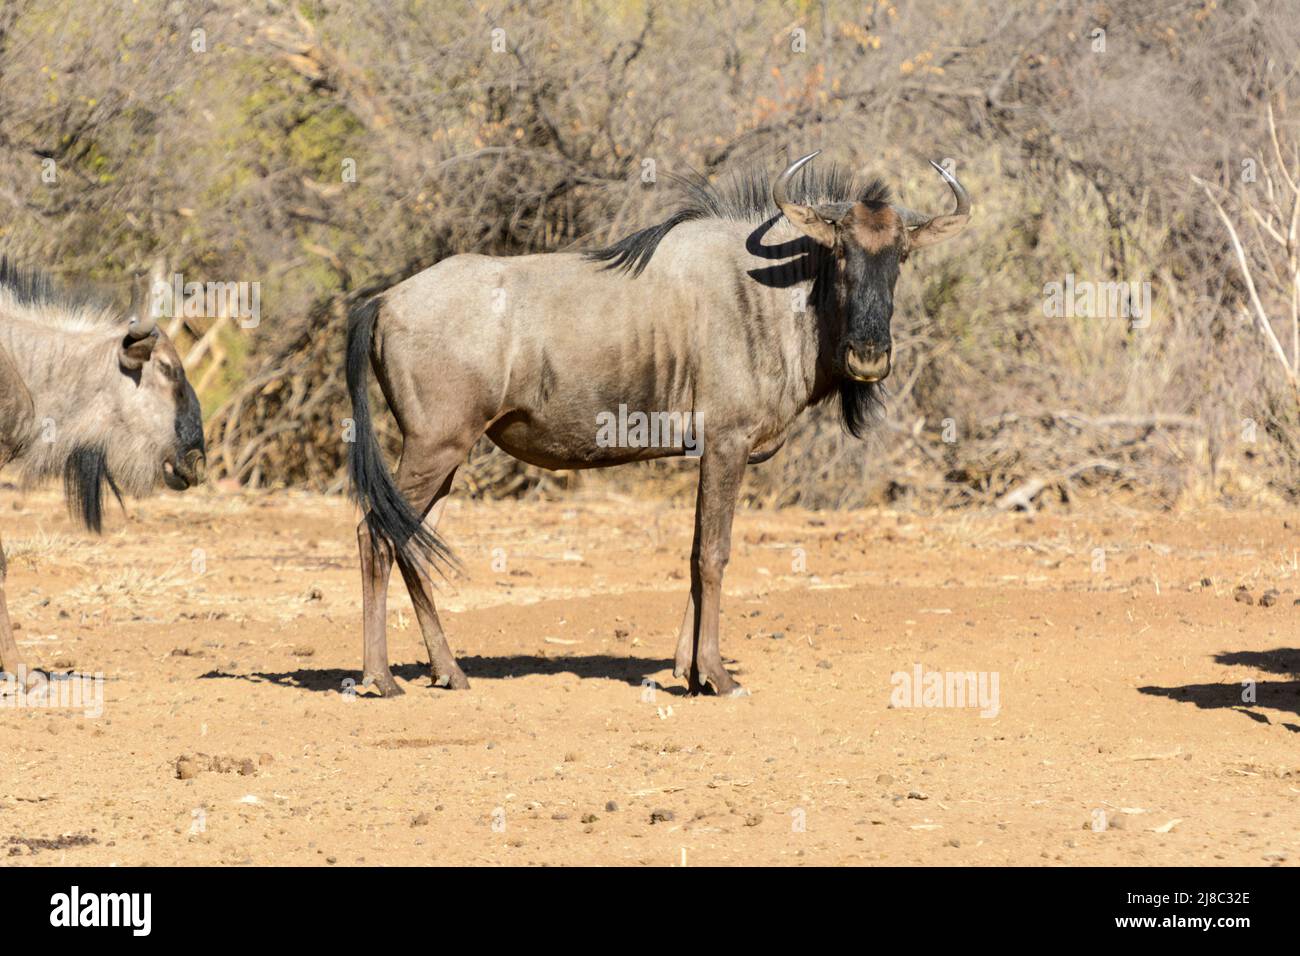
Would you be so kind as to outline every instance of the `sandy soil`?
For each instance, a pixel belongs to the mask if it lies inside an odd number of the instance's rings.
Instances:
[[[390,650],[405,696],[385,701],[349,689],[360,676],[360,604],[351,508],[341,499],[201,493],[136,504],[98,541],[74,532],[54,495],[3,492],[0,522],[11,563],[9,594],[19,639],[36,663],[55,672],[103,673],[103,710],[0,707],[0,863],[19,864],[1041,864],[1293,864],[1300,860],[1300,513],[1109,513],[1088,518],[965,514],[924,519],[887,511],[740,513],[724,602],[723,652],[752,696],[733,700],[685,697],[670,661],[684,600],[690,515],[679,507],[606,498],[547,504],[453,502],[443,528],[471,573],[444,591],[443,621],[473,688],[456,693],[430,688],[422,641],[400,582],[390,604]],[[900,677],[973,671],[998,693],[994,706],[902,706]]]

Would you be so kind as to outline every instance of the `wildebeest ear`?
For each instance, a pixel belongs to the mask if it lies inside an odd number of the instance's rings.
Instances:
[[[938,163],[931,161],[932,166],[949,186],[956,200],[956,208],[953,214],[936,216],[927,216],[896,205],[895,210],[909,228],[909,248],[916,249],[935,244],[957,235],[970,222],[971,202],[968,193],[952,173]]]
[[[936,217],[925,224],[909,232],[909,245],[911,249],[922,248],[951,238],[963,230],[971,218],[967,215],[946,215]]]
[[[829,221],[814,207],[793,202],[788,195],[788,187],[795,174],[818,154],[820,150],[793,162],[778,178],[772,188],[772,197],[775,204],[790,223],[805,235],[824,246],[831,247],[835,241],[835,227],[833,222]]]
[[[788,204],[782,207],[783,214],[799,231],[823,246],[830,247],[834,245],[835,237],[835,228],[833,223],[824,218],[815,208],[796,204]]]
[[[141,369],[150,359],[159,337],[155,333],[142,338],[136,338],[130,335],[123,339],[121,347],[120,363],[126,370],[135,371]]]
[[[122,344],[121,364],[125,369],[133,371],[141,369],[150,359],[155,346],[158,340],[157,321],[152,315],[146,313],[135,318],[131,321]]]

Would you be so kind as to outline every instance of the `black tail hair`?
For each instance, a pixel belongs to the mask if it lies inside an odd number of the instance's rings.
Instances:
[[[106,451],[100,447],[84,445],[75,448],[65,463],[64,472],[64,490],[69,512],[89,530],[97,534],[102,533],[103,503],[103,489],[105,485],[112,491],[119,504],[123,505],[121,493],[108,468]]]
[[[372,298],[354,307],[349,316],[346,353],[346,379],[353,412],[353,434],[348,453],[351,497],[365,512],[377,558],[400,557],[418,567],[422,561],[436,567],[444,574],[447,568],[457,569],[459,565],[451,550],[439,536],[428,528],[400,491],[385,460],[374,430],[367,385],[373,333],[380,305],[379,298]]]

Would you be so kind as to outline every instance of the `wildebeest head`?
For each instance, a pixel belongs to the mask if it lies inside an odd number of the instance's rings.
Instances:
[[[816,151],[793,162],[773,184],[772,199],[792,225],[833,254],[833,294],[841,339],[834,358],[838,374],[859,382],[877,382],[888,376],[891,368],[892,343],[890,325],[892,317],[894,289],[901,265],[912,251],[959,234],[969,220],[971,203],[965,189],[945,168],[931,162],[953,191],[958,206],[952,215],[928,216],[885,201],[862,201],[804,205],[790,201],[788,190],[792,178],[821,151]]]
[[[1,423],[0,439],[8,432],[8,456],[30,485],[62,476],[70,510],[91,530],[101,530],[103,488],[143,498],[163,485],[181,491],[203,480],[206,464],[199,404],[173,343],[151,315],[128,322],[120,311],[89,293],[59,289],[40,271],[23,270],[0,256],[0,348],[10,368],[0,387],[20,392],[24,401],[0,403],[10,417],[25,415],[26,420]]]
[[[125,483],[132,494],[146,494],[161,484],[180,492],[203,481],[205,475],[206,453],[199,402],[174,344],[151,316],[133,319],[120,343],[118,389],[120,416],[115,425],[128,433],[105,442],[109,474]]]

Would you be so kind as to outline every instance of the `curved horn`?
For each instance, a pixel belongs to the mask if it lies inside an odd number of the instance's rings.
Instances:
[[[970,217],[971,203],[968,193],[960,183],[948,170],[938,163],[931,159],[930,163],[950,187],[956,199],[957,207],[953,215]]]
[[[140,316],[133,318],[128,327],[128,337],[138,340],[151,336],[155,331],[157,326],[156,320],[150,312],[146,311]]]
[[[772,188],[772,197],[777,206],[784,212],[786,206],[791,205],[788,195],[787,188],[789,183],[802,168],[820,154],[821,150],[817,150],[793,162],[778,178]]]
[[[777,179],[772,187],[772,197],[773,201],[790,223],[810,238],[825,246],[834,245],[834,226],[829,223],[812,207],[791,202],[788,195],[788,185],[796,174],[807,164],[820,154],[821,150],[817,150],[793,162]]]
[[[956,236],[969,222],[972,204],[968,193],[956,178],[937,162],[930,160],[931,164],[949,186],[956,200],[956,210],[950,215],[928,216],[900,206],[894,206],[895,211],[911,231],[910,244],[913,249],[922,247]]]

